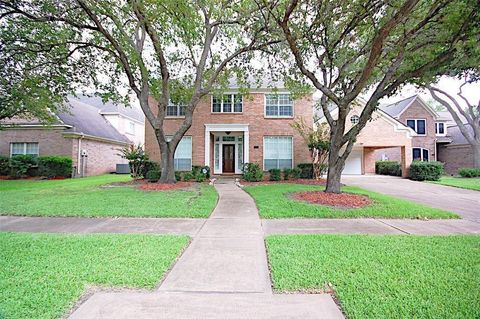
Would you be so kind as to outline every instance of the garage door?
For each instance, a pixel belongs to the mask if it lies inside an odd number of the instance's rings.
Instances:
[[[347,159],[345,163],[345,166],[343,171],[342,174],[349,175],[361,175],[362,173],[362,157],[363,153],[362,150],[352,150],[352,151]]]

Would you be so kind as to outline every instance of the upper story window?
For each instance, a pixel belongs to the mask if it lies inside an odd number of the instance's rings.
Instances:
[[[441,136],[447,135],[446,134],[446,130],[445,123],[441,122],[436,122],[435,125],[435,134]]]
[[[417,134],[422,135],[426,135],[426,120],[424,119],[407,119],[407,126],[408,126],[414,130]]]
[[[184,117],[185,115],[185,105],[184,105],[169,103],[168,107],[167,105],[166,117]]]
[[[135,134],[135,123],[131,121],[129,121],[128,124],[127,128],[127,132],[131,134]]]
[[[265,94],[265,117],[293,117],[293,102],[291,98],[290,94]]]
[[[239,94],[224,94],[220,96],[212,96],[212,113],[243,113],[243,96]]]
[[[37,143],[27,143],[21,142],[23,143],[11,143],[10,154],[11,156],[20,155],[31,155],[38,156],[39,154],[39,144]]]
[[[359,117],[358,115],[354,115],[350,117],[350,120],[351,124],[355,125],[359,123]]]

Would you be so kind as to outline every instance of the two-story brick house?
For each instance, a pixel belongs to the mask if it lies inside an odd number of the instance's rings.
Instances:
[[[310,154],[306,143],[297,131],[290,125],[297,119],[302,118],[309,126],[313,126],[313,103],[312,96],[308,95],[298,99],[293,99],[291,94],[283,88],[273,90],[269,88],[260,88],[251,90],[248,95],[240,95],[238,88],[231,88],[229,92],[225,92],[222,96],[214,96],[210,95],[203,98],[195,110],[193,116],[193,123],[179,144],[175,153],[175,170],[190,170],[192,165],[207,165],[211,168],[214,175],[241,174],[243,163],[257,163],[266,171],[272,168],[292,168],[300,163],[311,162]],[[170,105],[167,110],[167,115],[164,123],[164,127],[167,134],[173,134],[183,120],[184,116],[183,105]],[[152,127],[147,122],[145,136],[145,146],[147,154],[154,160],[160,161],[160,151]]]
[[[389,105],[380,106],[380,109],[401,123],[408,126],[413,129],[416,133],[412,140],[412,146],[411,151],[413,160],[433,161],[437,160],[439,145],[452,142],[447,136],[447,118],[445,118],[426,103],[417,95],[410,97]],[[400,160],[400,152],[398,148],[389,148],[375,151],[377,160]]]

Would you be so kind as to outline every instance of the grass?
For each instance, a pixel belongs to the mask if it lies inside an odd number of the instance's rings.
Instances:
[[[433,183],[460,188],[461,188],[480,191],[480,178],[466,178],[458,177],[444,176],[438,181],[431,182]]]
[[[325,206],[307,203],[289,198],[287,193],[303,191],[314,191],[322,190],[323,186],[316,186],[292,184],[272,184],[268,185],[248,186],[244,188],[255,200],[262,218],[293,218],[297,217],[306,218],[347,218],[370,217],[395,218],[458,218],[458,215],[438,209],[432,208],[405,200],[364,190],[356,187],[343,187],[343,191],[359,194],[367,195],[375,204],[362,208],[348,209],[337,209]]]
[[[73,235],[10,233],[0,233],[0,318],[59,318],[71,308],[89,285],[98,285],[110,287],[154,288],[188,242],[188,238],[183,236],[127,235]]]
[[[55,216],[106,217],[180,217],[201,218],[208,217],[215,207],[217,200],[217,194],[213,186],[203,185],[196,186],[195,190],[146,191],[140,190],[132,186],[101,187],[113,182],[129,181],[131,177],[124,175],[104,175],[77,179],[55,180],[46,180],[38,181],[32,180],[0,181],[0,215]]]
[[[332,284],[342,307],[348,318],[364,319],[377,318],[480,318],[480,236],[417,237],[413,236],[378,236],[356,235],[347,236],[333,235],[290,235],[268,237],[266,241],[274,288],[278,291],[316,290],[324,288],[328,283]]]

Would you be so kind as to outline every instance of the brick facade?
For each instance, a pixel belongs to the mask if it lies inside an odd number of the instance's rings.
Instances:
[[[474,162],[473,159],[473,153],[472,149],[470,145],[439,145],[438,150],[438,160],[444,163],[445,174],[450,175],[458,175],[458,169],[464,167],[473,167]]]
[[[267,118],[264,116],[265,98],[265,93],[253,93],[243,98],[243,112],[238,114],[232,113],[211,113],[211,97],[209,96],[204,98],[195,109],[193,117],[193,124],[186,134],[188,136],[192,136],[192,159],[193,165],[205,165],[205,124],[249,124],[249,162],[262,165],[263,159],[263,140],[264,136],[293,136],[294,165],[311,161],[309,151],[305,142],[300,135],[291,125],[295,120],[292,118]],[[311,95],[294,101],[294,118],[302,118],[309,126],[313,126],[313,103]],[[150,158],[160,162],[160,150],[151,125],[147,122],[145,137],[145,149]],[[165,118],[164,127],[166,134],[173,134],[184,118],[179,119]],[[210,138],[210,161],[209,166],[213,168],[213,138]]]

